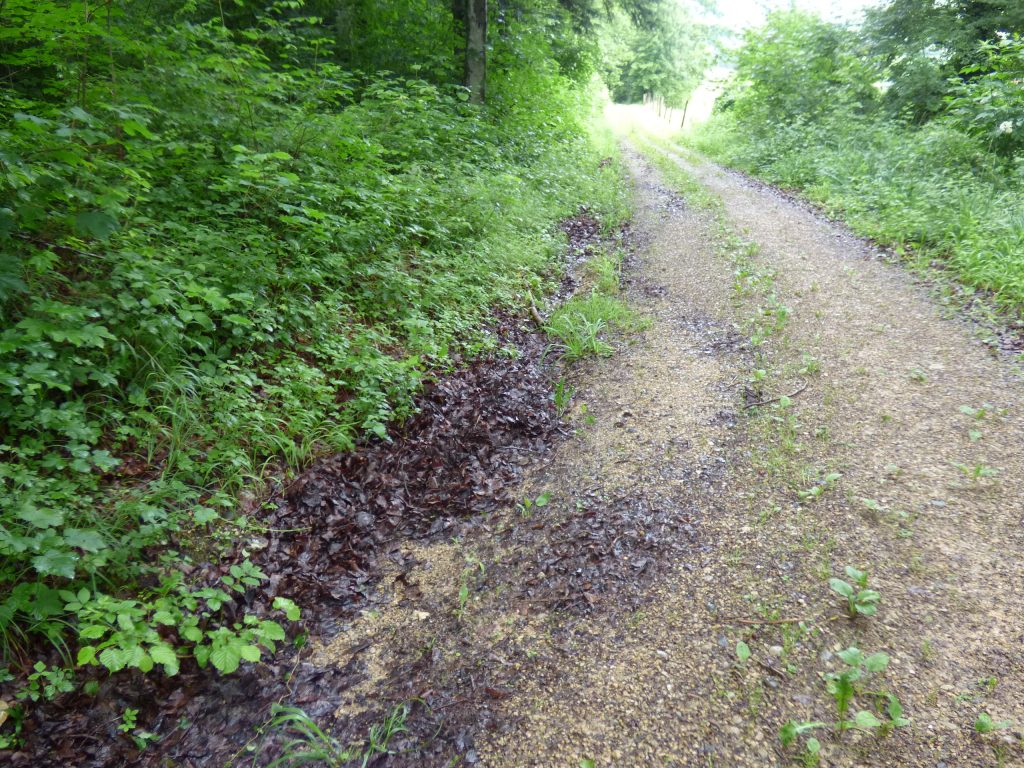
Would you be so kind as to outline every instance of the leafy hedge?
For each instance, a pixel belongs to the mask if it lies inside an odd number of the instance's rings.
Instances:
[[[561,238],[553,224],[585,200],[616,216],[623,206],[614,167],[599,171],[601,140],[586,129],[589,98],[555,73],[496,72],[493,108],[469,107],[460,91],[419,80],[344,71],[318,56],[317,20],[267,13],[249,27],[230,31],[218,20],[153,23],[124,15],[76,18],[86,4],[11,0],[0,23],[0,64],[25,66],[24,87],[0,87],[0,523],[0,638],[6,663],[28,665],[40,636],[82,664],[176,671],[182,654],[229,672],[284,637],[276,622],[253,616],[234,626],[221,619],[226,606],[264,573],[238,565],[220,584],[189,585],[180,572],[191,540],[224,541],[255,521],[234,518],[238,493],[274,472],[295,470],[319,453],[347,449],[364,433],[386,434],[386,423],[406,416],[423,377],[493,345],[485,326],[493,307],[518,305],[526,288],[539,289],[556,275]],[[30,39],[18,24],[46,11],[61,12],[69,50],[55,54],[49,26]],[[87,75],[79,70],[75,45],[92,57]],[[297,609],[285,599],[274,607],[294,619]]]

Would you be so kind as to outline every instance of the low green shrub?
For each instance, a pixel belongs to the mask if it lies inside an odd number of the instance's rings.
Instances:
[[[592,96],[553,70],[498,69],[489,109],[466,104],[464,91],[416,79],[346,71],[321,54],[323,27],[276,4],[246,28],[226,28],[221,14],[193,21],[186,10],[160,23],[120,12],[100,21],[74,4],[15,0],[0,23],[0,63],[19,57],[32,70],[13,87],[0,87],[0,565],[0,648],[5,663],[29,670],[40,638],[57,648],[67,663],[174,672],[185,655],[226,672],[270,649],[285,636],[278,623],[247,618],[230,623],[223,608],[264,576],[246,563],[220,585],[191,585],[178,575],[196,541],[213,550],[251,522],[237,514],[237,494],[275,474],[296,472],[318,454],[349,449],[365,434],[385,436],[387,423],[407,417],[422,380],[494,345],[486,329],[495,307],[521,307],[525,294],[556,284],[563,239],[555,224],[585,203],[609,218],[624,214],[626,201],[609,136],[589,124]],[[70,52],[53,48],[52,27],[66,27],[65,43],[94,57],[77,84],[61,79]],[[48,13],[51,26],[11,27],[7,22]],[[537,30],[524,29],[519,43],[540,46]]]
[[[932,123],[918,129],[882,118],[869,119],[840,114],[814,125],[799,120],[770,129],[741,123],[724,113],[688,139],[696,149],[719,161],[754,174],[774,184],[802,191],[810,200],[845,220],[856,233],[912,253],[923,262],[939,260],[965,285],[991,293],[1001,305],[1019,314],[1024,308],[1024,261],[1018,257],[1024,247],[1024,176],[1014,172],[1008,162],[988,150],[983,141],[945,124]]]
[[[1003,9],[1003,20],[991,27],[979,26],[958,38],[944,59],[923,51],[907,31],[931,15],[918,17],[894,39],[889,25],[878,20],[902,15],[899,5],[884,3],[870,15],[875,21],[858,30],[826,22],[810,14],[794,10],[771,13],[764,27],[750,30],[736,56],[737,72],[724,91],[712,120],[687,137],[688,142],[708,156],[781,186],[797,190],[830,213],[844,219],[855,232],[896,248],[922,264],[937,262],[968,287],[991,293],[1003,307],[1019,315],[1024,309],[1024,156],[1024,122],[1019,118],[1024,101],[1019,84],[1024,68],[1024,40],[1002,32],[991,40],[971,39],[983,29],[1012,29],[1021,18]],[[956,13],[943,20],[954,28],[964,20]],[[956,77],[940,74],[954,64],[961,69]],[[877,55],[881,49],[897,54],[887,60]]]

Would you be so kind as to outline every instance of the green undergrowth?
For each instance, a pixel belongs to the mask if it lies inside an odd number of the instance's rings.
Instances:
[[[999,304],[1019,315],[1024,309],[1024,187],[1024,176],[1008,173],[1005,162],[987,152],[979,141],[940,124],[915,129],[893,123],[878,123],[846,117],[821,125],[799,124],[779,127],[773,134],[760,138],[730,118],[722,116],[686,141],[716,160],[783,187],[798,190],[810,201],[847,222],[856,234],[871,238],[925,265],[934,260],[950,270],[963,284],[992,294]]]
[[[681,138],[683,142],[715,160],[799,193],[829,214],[846,221],[854,232],[893,248],[915,266],[938,266],[962,285],[990,295],[998,307],[1016,318],[1024,315],[1024,124],[1019,119],[1024,102],[1019,85],[1024,69],[1024,39],[1004,35],[996,41],[976,42],[965,55],[975,63],[934,86],[949,93],[928,107],[936,112],[927,120],[903,112],[893,113],[888,87],[895,93],[907,86],[864,50],[859,35],[798,12],[775,13],[764,30],[752,33],[739,55],[737,74],[724,93],[712,120]]]
[[[0,55],[25,67],[20,87],[0,87],[0,505],[0,649],[5,664],[26,672],[37,658],[40,639],[59,651],[64,663],[175,672],[185,656],[228,673],[284,639],[279,623],[266,619],[227,620],[235,600],[267,576],[245,563],[213,586],[194,588],[180,573],[199,541],[207,558],[259,522],[238,512],[238,494],[257,495],[268,476],[292,475],[320,454],[351,449],[363,435],[387,436],[388,425],[408,417],[423,379],[496,346],[488,327],[496,309],[521,309],[527,296],[555,286],[564,241],[555,224],[585,204],[611,228],[629,213],[626,198],[610,137],[591,121],[593,98],[553,71],[499,68],[488,108],[469,105],[460,89],[397,76],[346,71],[322,55],[316,22],[273,11],[238,29],[180,14],[159,24],[118,11],[81,21],[82,6],[17,1],[7,6],[21,26],[0,26]],[[286,599],[275,606],[280,622],[298,617]],[[92,57],[90,67],[69,68],[79,54]],[[64,25],[59,45],[50,32]]]

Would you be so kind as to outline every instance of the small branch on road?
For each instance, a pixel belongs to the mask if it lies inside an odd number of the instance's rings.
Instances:
[[[754,626],[765,625],[775,625],[794,624],[804,622],[809,624],[818,620],[804,617],[775,619],[775,620],[760,619],[730,618],[727,617],[722,619],[720,623],[710,625],[712,629],[724,628],[729,626],[744,625]],[[845,617],[841,615],[834,615],[821,620],[821,623],[835,621]]]
[[[528,294],[530,305],[529,309],[531,316],[539,329],[543,329],[545,324],[543,319],[538,310],[531,290]]]
[[[803,392],[808,387],[808,383],[805,379],[800,387],[793,392],[787,395],[783,395],[765,400],[747,404],[743,408],[749,409],[766,405],[780,401],[783,397],[794,398]]]

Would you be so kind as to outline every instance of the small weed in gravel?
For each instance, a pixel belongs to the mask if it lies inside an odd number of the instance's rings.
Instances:
[[[826,492],[834,488],[836,484],[841,477],[840,473],[833,472],[826,475],[821,482],[797,493],[801,501],[816,502]]]
[[[851,619],[860,616],[873,616],[877,611],[877,606],[881,598],[880,593],[868,588],[868,573],[848,565],[845,569],[845,573],[851,581],[849,582],[839,578],[830,578],[829,587],[837,594],[846,599],[847,603],[847,611]]]
[[[894,730],[910,724],[897,697],[876,683],[869,689],[863,684],[868,678],[880,676],[887,668],[890,660],[887,654],[879,652],[867,656],[856,647],[851,647],[837,654],[847,667],[843,670],[826,675],[826,690],[832,698],[836,713],[836,723],[817,721],[788,721],[779,732],[780,742],[787,747],[793,745],[799,737],[818,729],[833,729],[841,739],[847,730],[859,730],[873,733],[884,738]],[[816,765],[821,742],[810,736],[805,744],[804,764]],[[854,710],[854,705],[859,701],[868,703],[868,707]]]

